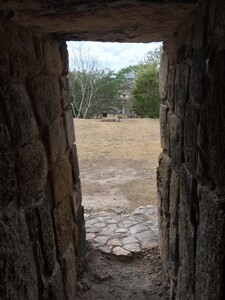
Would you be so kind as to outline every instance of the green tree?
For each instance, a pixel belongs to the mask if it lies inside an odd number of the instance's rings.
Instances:
[[[159,116],[160,97],[159,94],[158,64],[157,60],[153,60],[150,62],[142,65],[138,72],[134,86],[132,90],[132,109],[137,115],[141,117],[158,118]]]

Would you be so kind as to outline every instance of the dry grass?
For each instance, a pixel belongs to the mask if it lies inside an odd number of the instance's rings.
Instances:
[[[133,207],[149,203],[155,204],[157,196],[156,193],[156,186],[155,173],[160,152],[159,137],[159,121],[148,119],[122,119],[121,122],[102,122],[96,119],[86,120],[79,119],[75,121],[76,136],[83,191],[84,205],[89,206],[88,199],[92,199],[92,206],[95,198],[102,205],[109,207],[113,205],[118,206],[126,200],[128,206]],[[105,196],[101,200],[101,193]],[[109,203],[105,202],[108,197]],[[110,202],[113,198],[113,204]]]

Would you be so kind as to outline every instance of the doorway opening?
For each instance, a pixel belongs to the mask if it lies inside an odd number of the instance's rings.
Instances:
[[[91,262],[93,273],[89,271],[89,276],[94,273],[94,281],[107,281],[101,291],[103,299],[118,296],[116,283],[109,279],[115,275],[122,266],[124,270],[123,277],[121,284],[124,288],[125,295],[130,288],[131,281],[135,282],[135,278],[130,277],[128,273],[136,274],[138,279],[141,275],[143,283],[137,290],[138,283],[131,289],[134,296],[138,290],[138,297],[145,299],[146,295],[152,296],[156,294],[161,295],[159,299],[166,299],[167,293],[167,286],[160,265],[158,249],[157,193],[156,188],[156,171],[160,149],[159,119],[142,117],[132,112],[132,104],[127,111],[124,107],[124,93],[126,99],[132,96],[132,92],[135,82],[135,77],[131,84],[120,90],[119,100],[123,104],[117,108],[112,105],[105,106],[103,111],[99,105],[100,112],[91,115],[77,112],[77,104],[74,105],[74,121],[81,179],[82,183],[82,203],[85,209],[86,233],[86,238],[94,258]],[[77,55],[80,61],[75,64],[80,63],[86,73],[85,67],[91,67],[91,73],[94,67],[89,54],[95,52],[89,43],[89,50],[85,49],[85,56],[81,57],[81,47]],[[114,60],[115,67],[114,74],[118,74],[121,69],[132,67],[132,57],[125,67]],[[93,288],[93,280],[90,279],[92,288],[84,297],[99,297],[99,292]],[[107,45],[112,47],[111,43],[93,44],[101,52],[102,58]],[[79,73],[74,72],[80,79],[75,83],[79,85],[79,81],[84,80],[83,85],[88,83],[88,78],[80,75],[81,69]],[[69,46],[70,58],[75,54],[72,42]],[[78,90],[72,91],[73,101],[79,98]],[[124,266],[121,260],[132,261],[132,264]],[[143,64],[141,60],[134,56],[136,64]],[[151,290],[144,285],[149,284],[149,276],[152,284]],[[122,43],[122,48],[127,52],[126,47],[132,46]],[[137,268],[137,263],[142,264],[141,268]],[[160,47],[160,43],[156,43],[155,47]],[[149,43],[149,48],[145,47],[147,54],[147,49],[152,49]],[[114,262],[108,264],[109,258]],[[159,285],[153,282],[158,279]],[[113,42],[113,52],[116,46]],[[118,57],[120,50],[116,49]],[[89,97],[88,91],[84,96]],[[151,272],[157,276],[151,276]],[[140,49],[141,44],[137,44]],[[90,294],[94,290],[94,294]]]

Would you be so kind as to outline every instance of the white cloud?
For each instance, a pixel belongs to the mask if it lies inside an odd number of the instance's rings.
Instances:
[[[159,47],[162,43],[118,43],[104,42],[106,43],[100,42],[67,42],[70,58],[70,65],[72,65],[73,56],[75,55],[81,45],[87,49],[89,49],[90,55],[98,59],[101,64],[105,67],[117,71],[122,68],[132,65],[138,64],[139,61],[143,59],[146,53]]]

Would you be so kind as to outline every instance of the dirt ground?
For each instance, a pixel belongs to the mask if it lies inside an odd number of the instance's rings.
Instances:
[[[112,207],[125,207],[129,209],[133,209],[141,205],[153,204],[157,204],[156,181],[156,169],[158,161],[158,157],[161,150],[159,140],[159,120],[147,119],[121,119],[121,122],[101,122],[101,120],[93,119],[89,120],[75,119],[75,123],[76,139],[82,184],[83,202],[84,207],[88,209],[96,209],[100,208],[109,209]]]
[[[127,299],[132,300],[169,300],[168,291],[168,285],[162,270],[159,254],[158,247],[149,250],[141,253],[128,261],[121,261],[117,258],[111,255],[104,254],[99,251],[94,251],[91,255],[90,261],[85,271],[79,279],[77,286],[77,292],[76,299],[93,300],[119,300],[117,299],[125,300]]]
[[[142,205],[157,205],[156,180],[156,169],[160,152],[159,135],[159,121],[148,119],[123,119],[119,122],[101,122],[101,120],[80,120],[75,120],[76,139],[82,184],[83,202],[86,212],[90,213],[94,211],[109,210],[117,208],[120,214],[126,213]],[[80,274],[78,279],[76,299],[95,300],[114,300],[121,299],[140,300],[144,299],[155,300],[164,300],[169,299],[167,282],[162,271],[158,247],[156,247],[132,256],[128,261],[121,261],[118,257],[90,249],[88,263],[84,272]]]

